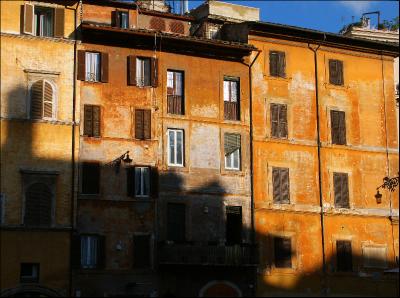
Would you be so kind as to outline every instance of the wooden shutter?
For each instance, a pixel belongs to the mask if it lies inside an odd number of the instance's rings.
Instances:
[[[86,65],[85,61],[86,57],[86,52],[82,50],[78,50],[78,53],[77,78],[79,80],[85,81],[86,77],[85,75],[86,69]]]
[[[285,57],[285,53],[283,52],[279,52],[277,53],[278,59],[277,66],[278,70],[277,72],[279,77],[284,77],[286,76],[285,72],[286,64]]]
[[[291,240],[292,239],[288,238],[275,237],[274,240],[274,249],[275,263],[275,267],[280,268],[291,268],[292,266],[291,255],[292,255],[291,248]]]
[[[133,167],[129,167],[126,169],[127,177],[127,196],[131,197],[135,197],[135,168]]]
[[[100,106],[92,106],[93,118],[93,136],[98,137],[100,136]]]
[[[31,35],[33,35],[35,34],[34,30],[35,26],[34,25],[34,5],[26,3],[24,5],[24,22],[23,33]]]
[[[144,110],[135,109],[135,138],[138,139],[143,140],[144,138]]]
[[[73,234],[71,239],[72,243],[71,242],[72,249],[70,259],[71,257],[71,263],[72,269],[79,269],[81,266],[81,239],[80,235],[74,234]]]
[[[270,76],[278,76],[278,71],[277,67],[278,63],[278,57],[277,52],[270,51],[269,56],[269,62],[270,72]]]
[[[144,110],[143,113],[143,138],[146,139],[151,139],[151,110]]]
[[[97,194],[99,193],[100,173],[100,165],[97,163],[90,163],[84,162],[82,165],[82,193],[85,194]]]
[[[51,222],[52,200],[52,194],[48,186],[42,183],[35,183],[28,188],[25,194],[25,211],[24,224],[30,226],[28,225],[37,226],[50,226]]]
[[[133,241],[133,252],[134,258],[133,259],[134,268],[144,268],[149,267],[151,262],[150,263],[151,257],[150,236],[148,235],[135,235]]]
[[[65,13],[64,8],[56,8],[55,11],[54,33],[54,37],[63,38],[64,36],[64,29],[65,17]]]
[[[93,119],[92,114],[93,116],[92,110],[93,106],[85,105],[84,108],[84,135],[91,136],[93,135]]]
[[[49,118],[53,118],[53,96],[54,98],[53,92],[53,88],[49,82],[45,81],[44,80],[43,93],[43,117]]]
[[[341,176],[341,199],[342,197],[341,203],[343,208],[349,208],[349,199],[348,180],[348,174],[346,173],[342,173]]]
[[[341,112],[337,111],[331,110],[331,134],[332,144],[340,144],[340,117],[339,113]]]
[[[158,85],[158,59],[156,58],[151,58],[151,86],[153,87],[157,87]]]
[[[272,169],[273,195],[273,202],[276,204],[280,204],[282,200],[281,195],[281,186],[280,173],[279,168],[274,168]]]
[[[105,236],[98,236],[98,240],[97,260],[97,264],[96,268],[100,269],[104,269],[106,264],[106,247]]]
[[[271,122],[271,136],[274,137],[279,137],[279,105],[275,104],[271,104],[270,106]]]
[[[101,82],[108,82],[109,78],[109,57],[108,53],[101,53]]]
[[[343,62],[338,60],[334,60],[330,59],[329,62],[329,81],[331,84],[338,85],[343,85],[344,82],[343,77]]]
[[[136,78],[136,56],[134,56],[130,55],[129,57],[128,55],[128,84],[136,86],[137,85]]]
[[[167,236],[168,240],[172,240],[176,242],[184,242],[186,237],[185,238],[185,233],[186,216],[185,212],[186,212],[184,204],[172,203],[168,203],[167,210]]]
[[[119,11],[112,11],[112,27],[116,27],[119,28],[121,23],[120,16],[120,15]]]
[[[282,138],[287,138],[287,106],[282,104],[283,105],[279,105],[279,137]]]
[[[157,198],[158,197],[159,185],[159,177],[158,168],[156,167],[151,167],[150,172],[151,178],[150,185],[151,191],[151,195],[153,198]]]
[[[348,180],[348,174],[346,173],[333,173],[334,185],[334,191],[335,207],[338,208],[349,208],[349,201]]]
[[[281,203],[285,204],[289,204],[290,202],[290,198],[289,179],[289,169],[285,168],[281,168],[279,172],[280,172],[280,176],[281,192]]]
[[[339,113],[338,111],[338,119],[339,124],[338,133],[338,144],[345,145],[346,143],[346,127],[345,116],[345,112],[340,111]]]
[[[41,80],[36,82],[31,86],[31,119],[41,119],[43,115],[43,88],[44,82],[45,81]]]
[[[351,241],[336,241],[337,259],[337,270],[346,272],[347,271],[352,271],[352,256]]]

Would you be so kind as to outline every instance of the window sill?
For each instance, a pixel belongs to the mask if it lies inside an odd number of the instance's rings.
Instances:
[[[345,85],[335,85],[330,83],[326,83],[326,81],[324,84],[325,88],[330,89],[345,90],[349,89],[350,87],[351,86]]]
[[[245,175],[244,171],[242,170],[232,170],[223,168],[222,170],[221,168],[221,175],[226,176],[237,176],[244,177]]]
[[[95,136],[81,135],[81,137],[84,137],[86,139],[97,140],[99,141],[103,138],[100,136]]]
[[[286,82],[290,82],[292,79],[292,77],[284,77],[272,76],[268,74],[267,74],[262,75],[268,79],[266,80],[279,81]]]

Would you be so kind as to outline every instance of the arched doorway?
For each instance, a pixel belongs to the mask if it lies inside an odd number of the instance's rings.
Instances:
[[[212,281],[207,284],[200,290],[199,297],[242,297],[242,294],[239,288],[234,284],[228,281]]]

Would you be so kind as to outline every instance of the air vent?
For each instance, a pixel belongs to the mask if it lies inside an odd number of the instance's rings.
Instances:
[[[153,29],[161,31],[165,31],[166,29],[165,21],[162,19],[157,17],[153,17],[150,21],[150,28]]]
[[[182,22],[174,21],[172,21],[169,26],[170,31],[176,33],[180,34],[184,34],[185,33],[184,30],[184,26]]]

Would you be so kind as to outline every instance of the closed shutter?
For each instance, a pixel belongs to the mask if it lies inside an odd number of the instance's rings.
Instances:
[[[274,137],[279,137],[279,105],[275,104],[271,104],[270,106],[271,112],[271,136]]]
[[[120,15],[119,11],[112,11],[112,27],[116,27],[119,28],[121,23],[120,19]]]
[[[82,50],[78,50],[78,53],[77,78],[79,80],[85,81],[86,77],[85,75],[86,69],[86,52]]]
[[[279,168],[274,168],[272,169],[273,195],[273,201],[275,204],[279,204],[282,202],[281,195],[281,191],[280,182],[281,184],[280,177],[280,173]]]
[[[334,185],[334,191],[335,207],[338,208],[349,208],[349,200],[348,179],[348,174],[346,173],[333,173]]]
[[[135,235],[133,241],[133,249],[134,261],[133,259],[134,268],[145,268],[150,266],[151,261],[151,257],[150,236],[148,235]]]
[[[280,170],[281,196],[281,203],[285,204],[289,204],[290,203],[290,199],[289,192],[290,194],[289,185],[289,169],[283,168],[281,169]]]
[[[127,177],[127,196],[131,197],[135,197],[135,168],[133,167],[129,167],[126,169]]]
[[[23,31],[25,34],[34,35],[34,27],[35,29],[34,22],[34,5],[26,3],[25,5],[24,3],[24,26]]]
[[[44,80],[43,93],[43,117],[49,118],[53,118],[53,88],[49,82],[45,81]]]
[[[329,80],[331,84],[338,85],[343,85],[344,82],[343,77],[343,62],[338,60],[331,60],[330,58],[329,63]]]
[[[345,145],[346,143],[346,127],[345,116],[345,112],[339,112],[339,137],[338,135],[339,144]]]
[[[186,237],[185,236],[185,226],[186,222],[185,209],[185,205],[183,204],[172,203],[168,203],[167,210],[167,236],[168,240],[171,240],[177,242],[184,242]]]
[[[98,246],[97,255],[97,264],[96,268],[100,269],[104,269],[106,264],[106,245],[105,236],[98,236],[98,240],[97,242]]]
[[[343,208],[349,208],[349,198],[348,179],[348,175],[347,173],[343,173],[342,175],[341,173],[341,198],[342,198],[341,202],[342,202],[341,204]]]
[[[48,186],[42,183],[35,183],[28,188],[25,194],[25,209],[24,224],[30,226],[51,226],[51,218],[52,194]]]
[[[135,109],[135,138],[138,139],[143,140],[144,138],[144,110]]]
[[[278,54],[275,52],[270,51],[269,58],[270,76],[278,76]]]
[[[336,243],[337,257],[337,271],[347,272],[352,271],[352,256],[351,241],[337,241]]]
[[[241,135],[237,134],[225,133],[224,136],[224,148],[225,154],[226,156],[231,154],[236,151],[236,150],[241,148]]]
[[[79,269],[81,266],[81,239],[80,235],[74,234],[72,236],[71,242],[72,240],[71,246],[72,244],[71,258],[70,256],[71,260],[72,269]]]
[[[45,81],[41,80],[34,83],[31,88],[31,118],[34,119],[41,119],[43,115],[43,90],[44,82]]]
[[[290,202],[290,190],[289,169],[287,168],[278,168],[274,167],[272,170],[273,188],[273,200],[275,204],[289,204]]]
[[[345,112],[331,110],[331,132],[332,144],[345,145],[346,143],[346,131],[345,116]]]
[[[93,136],[98,137],[100,136],[100,107],[98,106],[92,106],[93,118]]]
[[[134,56],[130,55],[129,57],[128,55],[128,84],[131,85],[135,86],[137,85],[136,78],[136,56]]]
[[[279,137],[282,138],[287,138],[287,106],[285,105],[279,105]]]
[[[290,268],[292,267],[292,263],[291,256],[292,258],[291,245],[291,240],[292,239],[288,238],[275,237],[274,240],[274,249],[275,263],[275,267],[280,268]]]
[[[277,70],[279,77],[284,77],[286,76],[285,71],[286,64],[285,57],[285,53],[283,52],[278,52],[278,61],[277,65],[278,71]]]
[[[159,185],[159,176],[158,169],[157,167],[153,167],[150,169],[151,179],[150,185],[151,191],[151,195],[153,198],[157,198],[158,197]]]
[[[100,173],[100,165],[97,163],[83,163],[82,166],[82,193],[85,194],[97,194],[99,193]]]
[[[158,59],[156,58],[151,58],[151,86],[153,87],[157,87],[158,85]]]
[[[151,139],[151,110],[144,110],[143,113],[143,138],[146,139]]]
[[[65,12],[63,8],[56,8],[55,11],[54,33],[54,37],[63,38],[64,36],[64,28],[65,16]]]
[[[93,130],[92,131],[93,123],[93,116],[92,118],[93,113],[92,112],[93,106],[85,105],[84,108],[84,135],[91,136],[92,136]]]
[[[109,58],[108,53],[101,53],[101,82],[108,82],[109,78]]]
[[[337,84],[339,85],[343,85],[344,82],[343,77],[343,62],[341,61],[337,61]]]

